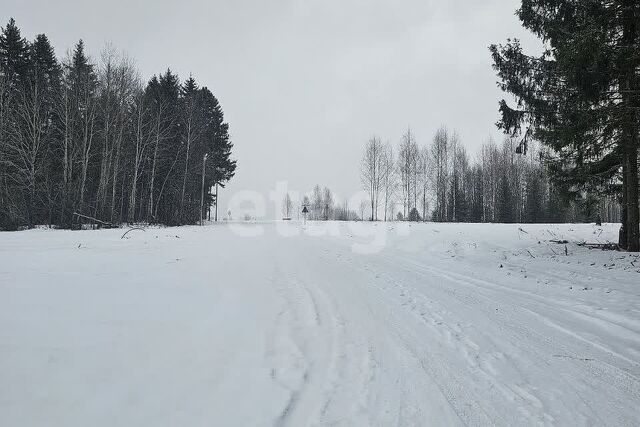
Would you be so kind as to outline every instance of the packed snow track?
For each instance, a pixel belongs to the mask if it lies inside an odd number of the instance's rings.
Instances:
[[[575,243],[615,240],[617,225],[533,225],[293,223],[217,224],[203,227],[153,228],[132,231],[120,239],[125,230],[73,231],[37,230],[0,234],[0,426],[269,426],[587,425],[640,426],[640,258],[616,251],[590,250]],[[569,240],[566,246],[550,240]]]

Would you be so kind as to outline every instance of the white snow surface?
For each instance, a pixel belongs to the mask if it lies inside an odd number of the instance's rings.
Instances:
[[[616,241],[618,225],[368,224],[275,222],[134,230],[121,240],[124,230],[80,231],[35,230],[0,234],[0,426],[273,426],[583,425],[640,426],[640,260],[637,255],[579,247],[576,242]],[[568,239],[566,245],[549,243],[549,239]]]

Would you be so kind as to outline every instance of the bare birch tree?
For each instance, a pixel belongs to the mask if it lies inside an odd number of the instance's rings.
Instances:
[[[398,153],[397,165],[398,173],[400,181],[403,207],[403,218],[407,218],[410,211],[415,206],[417,189],[416,173],[419,154],[419,149],[410,128],[403,136]]]
[[[284,198],[282,206],[282,210],[283,218],[286,219],[291,219],[291,212],[293,205],[290,195],[287,193]]]
[[[361,164],[361,179],[363,187],[369,196],[371,205],[371,221],[377,220],[377,213],[380,191],[382,187],[384,176],[383,166],[384,148],[380,138],[373,136],[366,145]]]
[[[148,111],[143,91],[140,87],[138,94],[135,107],[135,127],[133,131],[133,152],[131,180],[130,185],[131,185],[129,201],[128,220],[130,223],[134,221],[135,217],[137,194],[137,189],[139,180],[146,155],[145,154],[153,139],[152,131],[150,129],[151,125],[148,120]]]
[[[384,220],[393,219],[393,213],[389,214],[389,209],[392,209],[396,193],[397,181],[396,169],[395,168],[396,162],[393,147],[388,143],[383,145],[382,165],[381,169],[382,173],[382,188],[384,200]]]
[[[428,147],[422,147],[419,152],[419,158],[417,170],[418,178],[419,194],[422,210],[422,220],[426,221],[428,214],[429,204],[428,200],[429,196],[429,185],[430,181],[429,170],[429,151]]]
[[[432,164],[432,168],[434,191],[436,197],[435,216],[435,220],[440,221],[445,221],[447,217],[447,208],[446,204],[448,184],[448,148],[449,138],[447,129],[443,127],[437,130],[432,143],[430,156]]]

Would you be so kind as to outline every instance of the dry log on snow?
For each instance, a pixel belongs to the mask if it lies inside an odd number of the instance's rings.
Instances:
[[[614,243],[606,242],[608,243],[594,243],[583,242],[576,244],[579,246],[586,247],[590,249],[612,250],[619,250],[619,248],[618,244]]]
[[[109,228],[116,228],[117,226],[109,222],[103,221],[96,218],[85,215],[75,212],[72,215],[82,218],[92,221],[104,227]]]
[[[567,244],[570,242],[567,240],[562,240],[552,239],[548,241],[550,242],[560,244]]]

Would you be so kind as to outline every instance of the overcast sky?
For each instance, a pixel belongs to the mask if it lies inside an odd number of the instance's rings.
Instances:
[[[514,14],[520,1],[514,0],[232,0],[115,0],[105,1],[55,0],[0,0],[2,25],[13,15],[27,39],[46,32],[60,57],[80,38],[85,40],[89,53],[96,59],[107,41],[134,57],[145,80],[169,67],[185,79],[191,72],[200,85],[208,86],[220,100],[235,146],[234,155],[238,161],[237,174],[226,191],[222,206],[232,193],[245,188],[266,193],[280,180],[287,180],[294,190],[310,190],[316,182],[345,197],[360,189],[359,164],[363,145],[374,134],[396,145],[409,125],[420,144],[428,144],[439,125],[455,129],[472,154],[491,136],[500,141],[502,137],[494,124],[497,119],[497,103],[500,97],[487,46],[514,36],[534,47],[533,38],[521,28]]]

